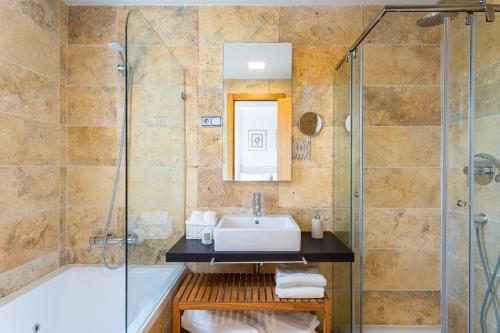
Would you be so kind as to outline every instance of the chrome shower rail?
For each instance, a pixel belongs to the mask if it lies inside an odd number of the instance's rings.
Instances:
[[[470,13],[475,13],[479,12],[486,13],[487,19],[488,21],[493,20],[492,13],[496,12],[500,12],[500,5],[489,5],[485,3],[477,3],[479,4],[466,5],[462,4],[450,5],[387,5],[383,7],[375,17],[368,25],[350,48],[336,66],[336,70],[340,69],[344,63],[348,61],[349,55],[355,51],[370,33],[378,24],[387,13],[408,12],[440,12],[457,13],[461,12]]]

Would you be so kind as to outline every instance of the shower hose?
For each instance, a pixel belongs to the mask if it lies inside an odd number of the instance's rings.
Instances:
[[[111,199],[108,207],[104,230],[104,239],[100,253],[100,259],[102,264],[107,268],[113,270],[122,266],[125,261],[125,252],[118,264],[114,265],[108,263],[106,256],[107,238],[108,240],[110,226],[114,208],[115,201],[119,183],[121,167],[123,157],[124,147],[126,143],[125,141],[127,126],[126,126],[128,114],[126,106],[123,118],[120,139],[118,149],[116,173],[115,174]],[[126,89],[128,90],[133,79],[133,75],[132,66],[128,63],[127,68],[128,80]],[[126,247],[128,239],[128,236],[125,231],[124,240],[124,246]]]
[[[125,132],[126,128],[125,124],[127,115],[124,113],[123,120],[122,129],[120,137],[119,148],[117,160],[117,165],[116,172],[113,185],[112,195],[108,209],[105,223],[104,232],[104,240],[101,249],[100,254],[100,258],[103,265],[107,268],[113,270],[118,268],[124,264],[125,258],[125,254],[119,263],[115,265],[112,265],[107,262],[106,253],[106,248],[112,216],[113,213],[115,200],[119,182],[122,159],[125,142]],[[127,241],[127,235],[124,236],[125,242]]]
[[[499,310],[496,293],[496,285],[495,285],[497,276],[500,266],[500,256],[497,256],[496,264],[492,273],[491,273],[487,259],[485,246],[482,242],[481,237],[482,230],[481,226],[485,224],[475,222],[476,237],[482,269],[487,285],[487,289],[482,301],[480,315],[480,321],[481,333],[487,333],[486,315],[491,296],[491,302],[493,305],[495,317],[497,333],[500,333],[500,327]]]

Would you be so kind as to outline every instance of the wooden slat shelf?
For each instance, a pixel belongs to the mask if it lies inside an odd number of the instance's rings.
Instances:
[[[320,312],[324,313],[323,332],[330,332],[331,326],[331,303],[328,297],[318,299],[312,298],[295,298],[279,299],[275,293],[275,285],[274,274],[221,273],[208,274],[192,273],[186,276],[173,301],[173,327],[174,333],[181,332],[180,318],[182,310],[223,310],[244,311],[248,310],[261,311],[293,311]]]

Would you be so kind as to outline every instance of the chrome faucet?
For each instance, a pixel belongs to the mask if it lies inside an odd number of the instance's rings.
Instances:
[[[124,245],[125,241],[124,237],[120,236],[117,236],[113,234],[109,234],[106,236],[94,236],[89,238],[89,246],[87,250],[90,251],[94,245],[115,245],[120,246]],[[130,245],[136,245],[138,242],[138,235],[132,232],[127,235],[126,241]]]
[[[261,217],[262,215],[262,193],[258,192],[254,192],[253,195],[253,213],[254,217]]]

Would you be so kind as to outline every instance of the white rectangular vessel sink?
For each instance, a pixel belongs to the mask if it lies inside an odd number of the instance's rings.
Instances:
[[[291,216],[285,215],[272,215],[260,217],[256,217],[249,215],[223,216],[217,225],[214,231],[214,243],[215,251],[300,251],[301,239],[301,231],[297,224]]]

